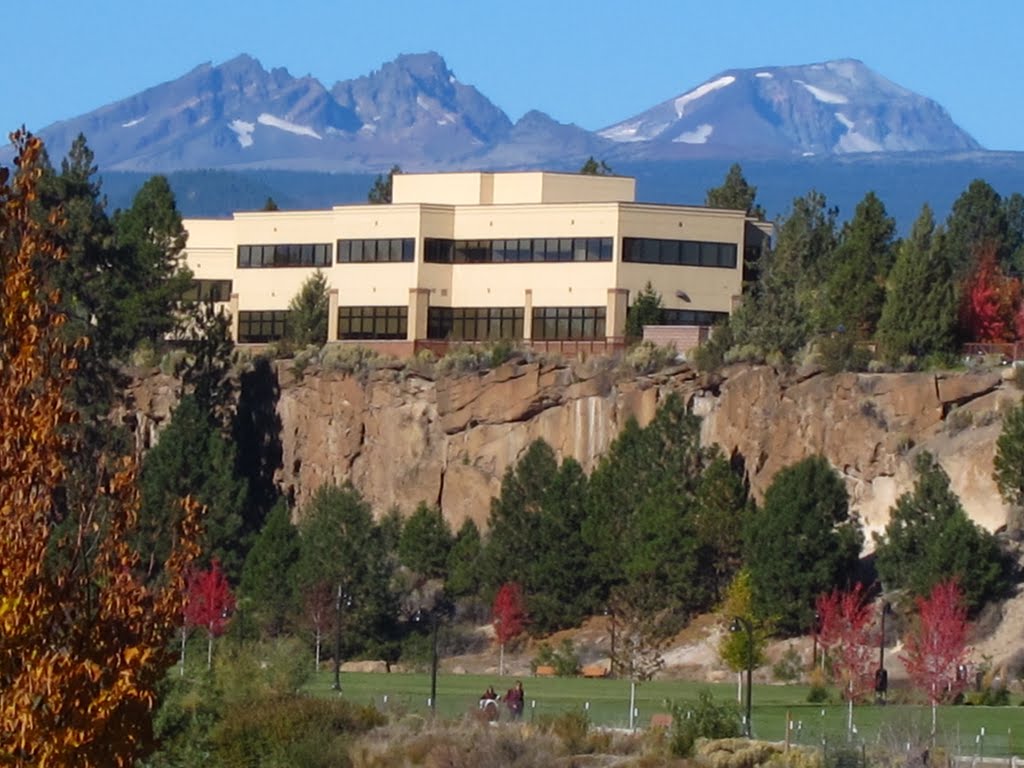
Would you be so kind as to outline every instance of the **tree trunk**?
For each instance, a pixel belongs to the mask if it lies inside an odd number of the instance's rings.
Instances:
[[[504,676],[504,666],[503,662],[504,652],[504,643],[500,643],[499,662],[499,677]]]

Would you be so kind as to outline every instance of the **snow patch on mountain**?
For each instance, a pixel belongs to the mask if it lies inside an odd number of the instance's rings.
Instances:
[[[730,74],[704,84],[689,92],[677,98],[674,103],[677,117],[682,118],[686,105],[701,98],[706,95],[714,91],[728,86],[735,82],[736,78]]]
[[[145,120],[145,116],[133,119],[121,124],[121,127],[125,128],[129,128],[139,124]]]
[[[769,72],[764,71],[755,73],[755,77],[763,79],[773,79],[774,75]]]
[[[816,99],[821,102],[829,104],[845,104],[850,101],[846,96],[817,86],[812,85],[801,80],[794,80],[811,94]]]
[[[319,140],[323,139],[312,127],[300,125],[267,113],[262,113],[257,117],[257,122],[263,125],[280,129],[294,134],[308,136]]]
[[[239,144],[244,148],[251,147],[254,143],[252,135],[255,129],[255,123],[235,119],[229,125],[230,129],[236,133]]]
[[[850,130],[839,139],[836,147],[838,151],[847,153],[870,152],[878,152],[883,151],[883,146],[877,142],[862,134],[852,130]]]
[[[847,116],[840,112],[834,113],[836,118],[843,126],[849,130],[853,129],[855,125],[853,121],[848,118]]]
[[[637,122],[622,124],[600,132],[600,136],[614,141],[623,142],[643,141],[647,139],[647,136],[637,135],[641,122]]]
[[[713,132],[713,126],[709,124],[701,124],[695,130],[683,132],[672,141],[690,144],[705,144]]]

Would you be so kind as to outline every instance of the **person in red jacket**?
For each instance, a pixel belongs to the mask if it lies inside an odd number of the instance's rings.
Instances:
[[[517,720],[521,718],[524,706],[524,693],[523,686],[521,681],[516,681],[515,686],[507,691],[505,698],[507,706],[513,719]]]

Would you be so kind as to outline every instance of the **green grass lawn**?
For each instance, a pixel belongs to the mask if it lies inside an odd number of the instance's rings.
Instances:
[[[807,686],[755,685],[753,691],[753,730],[755,737],[783,741],[790,721],[790,738],[793,743],[844,745],[847,739],[848,709],[844,704],[813,705],[806,702]],[[572,710],[585,710],[596,726],[626,728],[629,722],[629,683],[625,680],[522,677],[527,701],[523,719],[527,721]],[[938,746],[959,754],[1003,756],[1024,751],[1024,711],[1020,706],[996,707],[940,707],[937,711]],[[342,695],[350,700],[384,709],[429,716],[430,674],[342,673]],[[853,707],[853,723],[857,745],[883,743],[893,748],[904,748],[907,743],[925,743],[931,728],[931,712],[928,707],[890,704],[885,706],[865,705]],[[665,700],[695,701],[699,690],[709,690],[718,701],[737,701],[735,684],[707,684],[684,681],[655,681],[636,686],[636,726],[645,728],[653,714],[667,711]],[[513,685],[516,678],[491,676],[442,674],[438,676],[437,715],[445,719],[458,719],[476,709],[479,695],[491,684],[501,694]],[[333,696],[333,674],[323,671],[308,688],[317,695]]]

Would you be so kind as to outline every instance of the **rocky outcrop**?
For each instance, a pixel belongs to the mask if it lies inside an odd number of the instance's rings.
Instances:
[[[599,360],[577,365],[555,365],[516,360],[485,373],[430,379],[404,368],[382,369],[355,376],[339,372],[308,370],[298,379],[287,364],[278,365],[281,462],[276,481],[301,506],[322,483],[351,481],[381,514],[395,506],[407,514],[421,501],[440,505],[454,528],[468,517],[483,525],[504,473],[536,438],[546,439],[561,457],[573,456],[590,472],[630,416],[648,424],[665,395],[677,391],[703,419],[702,440],[744,460],[753,493],[760,497],[778,470],[809,455],[821,452],[844,477],[855,508],[869,531],[881,530],[894,499],[913,486],[912,461],[915,450],[935,452],[972,517],[991,530],[1006,524],[1007,514],[990,476],[1001,414],[1021,398],[1016,388],[1004,383],[998,372],[950,374],[843,374],[829,377],[815,370],[785,375],[767,367],[736,367],[712,378],[683,366],[654,375],[623,378]],[[140,449],[145,448],[166,418],[174,388],[162,377],[149,377],[133,388]]]

